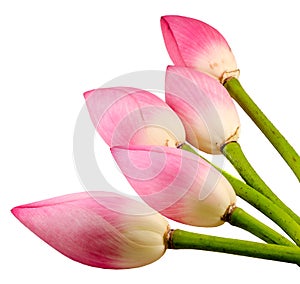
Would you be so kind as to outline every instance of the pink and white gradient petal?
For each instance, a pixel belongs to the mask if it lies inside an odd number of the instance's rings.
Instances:
[[[189,225],[211,227],[223,224],[224,222],[221,218],[229,206],[235,203],[236,196],[231,186],[222,175],[204,160],[193,154],[183,150],[166,147],[150,146],[141,147],[135,146],[128,149],[119,147],[115,147],[111,149],[113,155],[119,167],[133,188],[148,205],[165,216],[176,221]]]
[[[179,144],[185,141],[185,133],[184,128],[180,120],[177,116],[166,103],[152,93],[139,89],[127,87],[114,87],[110,88],[101,88],[94,90],[85,93],[86,104],[91,118],[94,125],[99,134],[110,147],[120,145],[140,144],[145,145],[157,144],[162,145],[167,145],[175,147]]]
[[[201,21],[183,16],[170,15],[161,17],[161,27],[166,47],[171,58],[174,64],[180,66],[186,66],[191,67],[208,74],[214,77],[223,83],[228,73],[232,76],[239,76],[236,61],[230,47],[225,39],[216,29]]]
[[[94,192],[93,197],[88,193],[76,193],[16,207],[11,210],[16,218],[38,236],[51,246],[69,258],[87,265],[103,268],[117,269],[137,267],[148,264],[158,259],[163,255],[165,250],[164,235],[168,227],[167,221],[160,215],[149,210],[148,206],[137,201],[114,193],[104,192]],[[129,214],[121,212],[127,208],[136,208],[135,213]],[[108,208],[113,204],[114,210]],[[148,214],[144,214],[147,210]],[[146,211],[140,211],[142,209]]]
[[[169,66],[166,73],[166,101],[171,108],[177,113],[185,127],[187,141],[197,148],[207,153],[214,154],[221,154],[221,148],[224,143],[237,140],[239,135],[240,123],[238,114],[232,99],[225,88],[214,79],[206,74],[187,67]]]

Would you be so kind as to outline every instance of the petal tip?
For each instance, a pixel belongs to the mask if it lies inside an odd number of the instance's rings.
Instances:
[[[22,210],[22,206],[17,206],[13,208],[9,211],[14,215],[15,219],[16,218],[21,222],[22,222],[21,220]]]
[[[87,91],[83,93],[83,97],[84,95],[85,100],[87,100],[91,94],[96,90],[94,89]]]
[[[16,217],[18,209],[18,207],[15,207],[11,209],[10,212]]]
[[[165,27],[169,26],[167,19],[169,16],[167,15],[163,15],[165,16],[161,16],[160,21],[161,26],[163,29],[163,26],[167,26]]]

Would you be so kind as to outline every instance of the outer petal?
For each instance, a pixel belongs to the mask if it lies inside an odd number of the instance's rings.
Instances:
[[[168,225],[165,219],[161,215],[153,213],[146,205],[134,200],[113,193],[103,192],[94,192],[93,197],[86,193],[77,193],[16,207],[12,209],[12,213],[27,227],[47,243],[68,257],[81,263],[97,267],[106,268],[128,268],[141,266],[153,262],[162,256],[165,250],[164,237]],[[131,208],[131,214],[122,212],[127,208]]]
[[[93,123],[101,136],[109,146],[136,144],[154,144],[163,145],[168,144],[169,141],[173,141],[173,146],[177,143],[181,143],[185,141],[185,133],[184,128],[180,120],[175,113],[171,110],[167,104],[156,96],[146,91],[128,87],[114,87],[112,88],[102,88],[90,91],[85,93],[86,104]]]
[[[233,71],[237,71],[237,65],[233,54],[228,44],[222,35],[215,29],[202,21],[182,16],[163,16],[161,19],[161,27],[166,47],[171,58],[175,65],[192,67],[200,71],[207,73],[221,81],[226,80],[226,73],[230,73]],[[238,76],[239,71],[232,75]]]
[[[236,196],[231,186],[221,174],[206,162],[195,155],[183,150],[166,147],[148,146],[143,147],[136,147],[128,149],[116,147],[112,148],[112,153],[120,168],[132,186],[145,202],[165,216],[176,221],[195,226],[217,226],[224,223],[221,219],[228,207],[230,205],[235,203]]]
[[[217,154],[221,154],[220,149],[225,142],[236,141],[238,138],[240,126],[239,118],[234,104],[226,89],[213,78],[203,73],[187,67],[181,67],[169,66],[166,75],[166,101],[170,106],[178,115],[181,119],[185,127],[187,137],[187,141],[197,148],[208,153]]]

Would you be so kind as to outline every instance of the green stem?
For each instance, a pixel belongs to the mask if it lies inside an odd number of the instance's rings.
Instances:
[[[174,230],[170,232],[168,243],[169,249],[193,249],[227,253],[265,259],[291,263],[300,263],[300,249],[297,247],[291,247],[272,244],[265,244],[254,242],[235,239],[211,236],[189,232],[181,230]]]
[[[275,204],[269,199],[251,187],[235,177],[213,164],[207,160],[206,161],[209,163],[222,173],[222,174],[230,183],[234,189],[237,195],[243,199],[256,208],[266,216],[268,217],[284,230],[295,242],[300,247],[300,227],[296,221],[288,214]],[[203,157],[190,146],[186,142],[181,148],[185,150],[193,153],[199,156],[205,160]]]
[[[300,245],[300,227],[298,223],[288,214],[266,197],[260,193],[255,190],[251,187],[228,173],[222,170],[221,171],[223,175],[230,183],[234,189],[237,195],[250,204],[256,208],[266,216],[276,223],[282,229],[292,238],[299,247]]]
[[[300,157],[295,150],[289,143],[285,138],[259,108],[249,96],[243,88],[238,80],[238,79],[232,77],[223,84],[231,96],[243,109],[254,122],[275,148],[286,162],[292,170],[300,182]]]
[[[224,155],[231,163],[236,169],[241,176],[246,182],[248,184],[255,189],[268,198],[287,213],[300,225],[300,217],[275,195],[269,187],[265,183],[256,172],[251,165],[245,156],[240,146],[237,142],[229,142],[222,147],[222,152]]]
[[[229,222],[232,225],[243,229],[251,233],[268,243],[273,244],[278,244],[288,246],[295,246],[295,244],[290,241],[277,232],[267,226],[250,215],[241,208],[235,207],[230,213],[225,216],[225,221]]]

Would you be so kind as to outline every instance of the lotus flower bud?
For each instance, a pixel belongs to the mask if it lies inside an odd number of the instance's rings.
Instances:
[[[154,262],[162,256],[166,249],[165,239],[168,231],[168,225],[167,220],[143,203],[114,193],[104,192],[92,192],[88,193],[76,193],[16,207],[11,210],[17,219],[38,236],[51,246],[69,258],[84,264],[96,267],[117,269],[139,267]]]
[[[239,136],[240,124],[238,113],[232,100],[226,89],[214,79],[206,74],[187,67],[183,67],[169,66],[166,75],[166,101],[171,108],[177,113],[184,125],[186,132],[186,140],[195,147],[209,154],[221,154],[221,149],[224,144],[237,140]]]
[[[235,192],[227,180],[218,171],[205,161],[196,155],[186,151],[167,147],[149,146],[134,146],[129,149],[118,147],[114,147],[111,151],[119,167],[133,188],[148,205],[165,216],[176,221],[189,225],[211,227],[220,225],[224,223],[223,217],[229,208],[235,204],[236,198]]]
[[[160,145],[176,147],[185,141],[185,130],[179,118],[166,103],[156,96],[149,92],[143,90],[127,87],[114,87],[110,88],[102,88],[90,91],[85,93],[86,104],[91,118],[94,125],[100,135],[109,146],[126,145]]]
[[[215,29],[209,25],[199,20],[181,16],[163,16],[161,19],[161,27],[166,47],[171,58],[175,65],[191,67],[208,74],[217,79],[222,83],[228,78],[233,76],[238,77],[239,73],[234,56],[228,44],[223,36]]]

